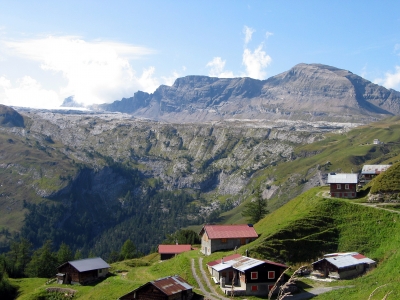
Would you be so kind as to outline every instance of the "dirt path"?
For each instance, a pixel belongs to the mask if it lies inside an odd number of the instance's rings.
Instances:
[[[199,266],[202,277],[206,283],[211,293],[208,292],[205,288],[202,282],[198,276],[197,275],[194,260],[192,257],[191,261],[191,265],[192,273],[199,286],[200,290],[202,291],[205,296],[204,295],[204,300],[209,300],[207,299],[214,300],[228,300],[230,299],[218,294],[214,287],[210,282],[204,269],[202,263],[204,258],[200,257],[198,263],[199,261]]]
[[[203,292],[204,296],[204,300],[221,300],[218,298],[216,298],[207,291],[205,289],[203,285],[203,284],[200,279],[197,275],[194,263],[194,259],[192,257],[191,262],[191,268],[193,276],[198,284],[201,291]]]
[[[200,271],[204,280],[206,283],[209,289],[214,295],[220,299],[224,300],[228,300],[230,299],[223,296],[218,294],[213,285],[211,284],[209,279],[203,267],[202,261],[203,263],[203,258],[201,257],[199,257],[199,265]]]
[[[400,214],[400,211],[398,210],[394,210],[387,208],[384,207],[385,204],[384,203],[380,205],[365,203],[353,203],[355,204],[362,205],[367,207],[376,208],[374,209],[379,209],[387,211],[394,213]],[[386,204],[388,205],[392,204],[390,203]]]

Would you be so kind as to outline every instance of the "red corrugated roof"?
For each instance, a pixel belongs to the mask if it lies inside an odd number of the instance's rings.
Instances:
[[[351,255],[355,258],[358,259],[362,259],[367,258],[363,255],[361,254],[357,254],[355,255]]]
[[[258,235],[253,227],[246,224],[242,224],[238,225],[205,225],[202,230],[206,231],[209,239],[232,238],[257,238]]]
[[[191,245],[159,245],[159,251],[157,251],[161,254],[176,254],[188,251],[192,250],[191,249]]]
[[[280,263],[275,262],[268,260],[264,260],[266,263],[278,266],[285,268],[289,268],[288,266]]]
[[[176,294],[182,291],[189,290],[193,289],[192,288],[187,282],[180,277],[178,276],[172,276],[170,277],[163,278],[152,282],[150,283],[152,284],[165,294],[169,296]]]
[[[232,260],[236,258],[241,257],[241,255],[239,254],[234,254],[229,256],[223,257],[224,262],[226,262]],[[209,266],[213,266],[217,264],[221,263],[221,259],[217,259],[219,260],[212,261],[206,264]]]

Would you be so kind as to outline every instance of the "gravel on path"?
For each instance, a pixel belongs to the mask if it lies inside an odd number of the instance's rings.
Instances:
[[[203,266],[202,261],[203,263],[203,258],[201,257],[199,257],[199,266],[202,276],[208,287],[212,292],[215,296],[223,300],[230,300],[230,299],[218,294],[214,287],[210,282],[209,278],[208,278],[204,269]]]
[[[199,286],[200,290],[203,292],[204,296],[204,300],[219,300],[219,298],[216,298],[211,295],[208,291],[206,291],[203,285],[203,284],[197,275],[195,268],[194,261],[193,257],[191,260],[191,267],[192,273]]]

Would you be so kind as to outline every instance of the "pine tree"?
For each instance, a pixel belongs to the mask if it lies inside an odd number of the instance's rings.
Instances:
[[[29,277],[34,277],[49,278],[54,276],[57,266],[57,258],[56,254],[52,252],[52,243],[49,239],[44,245],[33,253],[31,260],[27,265],[26,270],[26,274]]]
[[[127,240],[126,240],[121,249],[120,255],[122,260],[126,259],[130,259],[135,257],[136,253],[136,248],[132,241],[129,239]]]
[[[250,201],[249,203],[245,204],[244,209],[242,212],[242,216],[248,218],[249,222],[253,224],[257,223],[260,220],[269,212],[267,208],[267,200],[263,199],[261,189],[262,188],[258,187],[255,193],[255,198]]]
[[[69,246],[63,242],[60,246],[58,251],[57,254],[57,259],[58,265],[60,265],[73,259],[73,255],[71,250]]]
[[[77,250],[76,251],[74,256],[74,260],[78,260],[82,259],[82,253],[79,249]]]
[[[19,242],[12,242],[10,246],[10,250],[7,254],[10,264],[10,270],[8,270],[10,276],[17,277],[24,277],[24,271],[27,265],[31,259],[32,248],[32,244],[26,239],[22,238]]]

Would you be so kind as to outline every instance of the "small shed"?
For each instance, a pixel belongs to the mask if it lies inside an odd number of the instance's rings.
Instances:
[[[334,253],[325,255],[323,258],[313,263],[313,272],[312,274],[335,279],[343,279],[352,278],[358,276],[376,265],[375,261],[363,255],[356,252],[349,252],[347,253]]]
[[[98,257],[96,258],[90,258],[72,261],[69,261],[61,265],[57,269],[58,273],[56,275],[58,284],[84,284],[98,280],[100,278],[106,277],[108,273],[110,267],[102,258]]]
[[[330,186],[330,193],[332,197],[343,198],[356,198],[357,194],[358,174],[350,173],[329,173],[327,182]]]
[[[158,248],[158,252],[160,253],[161,259],[162,260],[166,260],[176,256],[178,254],[192,250],[191,245],[185,244],[180,245],[176,244],[177,245],[165,245],[161,244]]]
[[[119,300],[132,300],[136,299],[155,300],[172,300],[176,299],[185,300],[190,300],[193,296],[193,287],[190,285],[183,279],[177,275],[175,275],[151,281],[132,291],[120,297]]]

